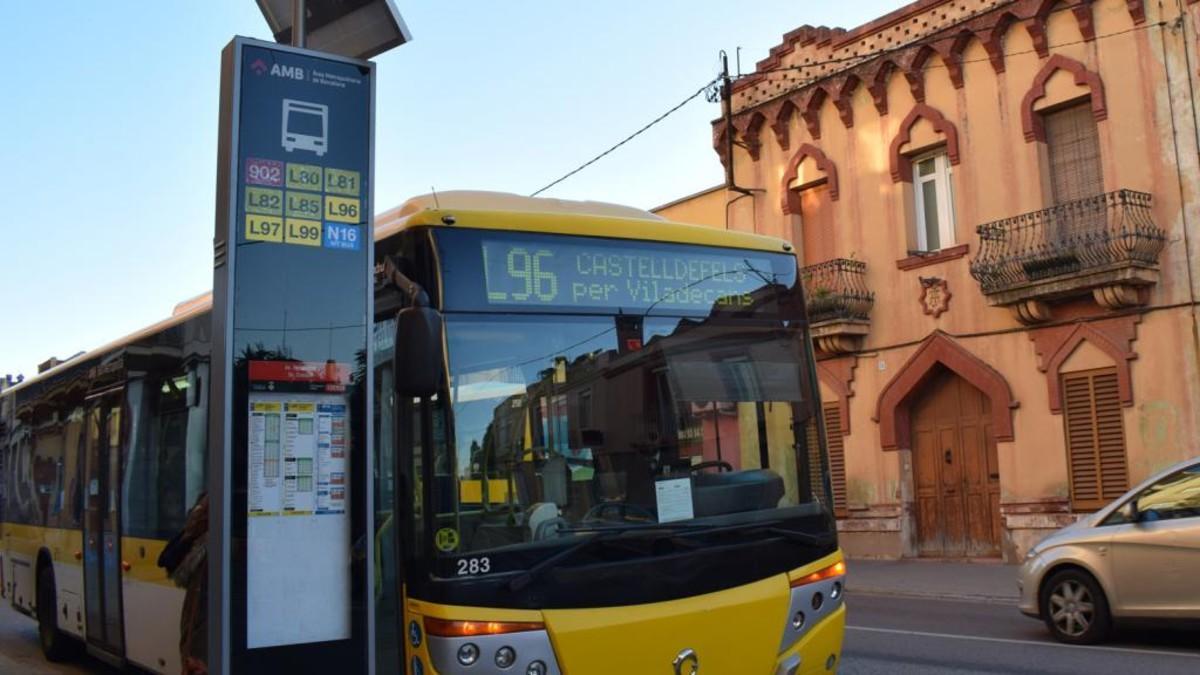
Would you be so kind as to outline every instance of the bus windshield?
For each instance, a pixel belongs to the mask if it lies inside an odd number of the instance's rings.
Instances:
[[[499,283],[484,261],[488,293],[506,306],[480,312],[452,288],[447,291],[446,331],[449,361],[449,390],[439,400],[432,461],[429,538],[436,557],[436,577],[519,570],[552,556],[587,533],[635,529],[729,530],[762,523],[779,525],[796,518],[828,528],[830,505],[814,410],[818,410],[803,311],[796,295],[794,258],[789,255],[753,253],[764,260],[745,263],[768,273],[739,276],[736,303],[723,294],[696,295],[663,311],[647,300],[639,307],[605,307],[599,301],[576,302],[573,312],[526,311],[540,299],[532,292],[524,304],[510,301],[525,285]],[[540,274],[562,273],[541,288],[546,293],[572,285],[582,256],[595,257],[596,247],[523,245],[515,273],[524,275],[528,262],[543,256]],[[744,253],[731,252],[727,268],[714,252],[698,274],[743,272]],[[485,553],[487,569],[469,569],[469,559]],[[460,279],[451,253],[445,278]],[[672,263],[669,251],[662,256],[659,270]],[[485,250],[494,251],[500,246],[484,240]]]

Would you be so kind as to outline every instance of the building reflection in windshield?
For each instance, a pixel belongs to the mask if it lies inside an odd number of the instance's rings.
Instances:
[[[804,359],[804,327],[783,321],[714,315],[706,318],[533,315],[522,317],[466,314],[447,317],[451,365],[452,436],[436,461],[439,521],[452,517],[462,538],[457,553],[544,539],[563,529],[599,521],[654,522],[658,519],[655,482],[667,477],[693,476],[694,517],[779,508],[810,502],[821,489],[821,468],[812,464],[812,405]]]

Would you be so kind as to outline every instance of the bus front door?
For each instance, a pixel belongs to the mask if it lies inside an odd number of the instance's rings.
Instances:
[[[124,647],[121,599],[121,570],[119,529],[120,479],[122,428],[122,393],[119,389],[94,396],[89,400],[85,491],[86,490],[84,526],[83,530],[86,624],[87,642],[112,656],[122,656]]]

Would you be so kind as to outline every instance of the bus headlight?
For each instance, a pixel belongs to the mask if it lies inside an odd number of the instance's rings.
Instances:
[[[457,652],[457,659],[460,664],[465,666],[469,666],[475,663],[479,655],[479,649],[474,643],[467,643],[460,646]]]
[[[516,653],[511,647],[503,646],[495,653],[495,662],[498,668],[505,669],[511,667],[516,660]]]
[[[561,675],[546,626],[541,622],[528,622],[453,620],[424,616],[423,623],[431,670],[449,675],[456,673],[483,675]]]
[[[795,578],[790,581],[791,595],[788,612],[780,647],[781,654],[793,646],[806,633],[841,606],[844,594],[845,563],[840,561],[805,576]]]

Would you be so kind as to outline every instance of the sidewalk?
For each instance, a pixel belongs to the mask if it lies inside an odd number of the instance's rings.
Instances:
[[[889,560],[847,559],[847,590],[852,592],[979,601],[1010,604],[1016,603],[1019,599],[1016,581],[1018,566],[991,562],[971,562],[915,559]]]

